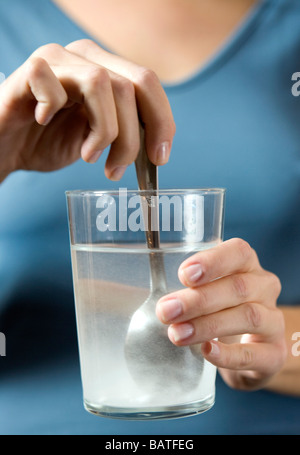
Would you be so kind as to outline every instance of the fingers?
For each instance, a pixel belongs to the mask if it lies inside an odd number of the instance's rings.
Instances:
[[[102,49],[95,43],[89,40],[80,40],[67,46],[68,50],[86,59],[104,66],[113,73],[117,74],[133,84],[139,116],[143,123],[145,128],[145,133],[146,149],[150,159],[154,164],[159,165],[165,164],[168,161],[175,131],[175,125],[170,106],[166,95],[155,73],[150,70],[146,69],[115,55],[109,53]]]
[[[70,100],[84,104],[86,108],[90,129],[89,133],[82,147],[82,156],[85,161],[96,162],[105,147],[112,144],[105,167],[105,173],[108,178],[115,180],[119,180],[128,166],[135,160],[139,149],[139,119],[144,123],[146,148],[151,160],[158,165],[164,164],[168,161],[175,128],[171,110],[165,93],[157,77],[153,72],[106,52],[93,42],[89,40],[80,40],[64,48],[56,44],[44,46],[37,50],[32,56],[37,58],[41,57],[46,60]],[[40,106],[38,104],[38,122],[48,122],[51,116],[46,113],[39,114]],[[50,87],[57,86],[52,76]]]
[[[37,102],[35,110],[35,120],[41,125],[47,125],[51,120],[55,114],[57,112],[66,104],[68,97],[66,92],[45,60],[38,57],[34,57],[28,61],[26,66],[27,68],[28,83],[31,91]]]
[[[1,109],[5,107],[6,111],[4,116],[9,123],[10,117],[14,117],[15,122],[33,122],[32,114],[34,113],[35,120],[41,125],[45,125],[49,123],[57,111],[59,111],[65,104],[68,98],[67,94],[62,85],[54,74],[46,60],[37,56],[32,56],[5,81],[5,90],[1,90]]]
[[[138,154],[140,144],[139,131],[139,123],[134,88],[132,83],[128,80],[122,77],[112,73],[110,73],[113,93],[115,101],[118,125],[118,135],[112,144],[105,167],[105,175],[112,180],[120,180],[126,170],[127,166],[134,162]]]
[[[205,250],[195,254],[184,262],[179,269],[179,277],[183,284],[187,286],[196,286],[223,276],[233,274],[231,273],[247,272],[257,267],[258,265],[258,260],[255,252],[248,243],[241,239],[235,238],[227,241],[213,248]]]
[[[207,360],[216,366],[227,370],[259,372],[265,376],[270,375],[277,371],[285,360],[287,352],[285,343],[273,345],[269,343],[237,343],[229,345],[214,340],[203,344],[201,348],[202,353]],[[247,379],[248,384],[251,380],[251,374]],[[240,381],[240,378],[235,378]]]
[[[172,113],[166,96],[155,73],[146,69],[135,72],[133,79],[136,91],[136,94],[140,115],[145,127],[145,138],[146,148],[150,161],[157,165],[164,165],[168,161],[172,145],[173,138],[175,133],[175,124],[173,120]]]
[[[37,49],[24,65],[10,78],[1,94],[0,117],[8,122],[14,122],[14,127],[30,124],[36,120],[41,126],[48,126],[61,109],[70,110],[70,116],[74,111],[72,106],[78,104],[83,107],[82,112],[87,117],[87,124],[83,121],[85,130],[82,135],[81,156],[85,161],[94,162],[98,160],[104,149],[111,145],[105,168],[105,175],[112,180],[119,180],[127,168],[135,159],[139,150],[139,122],[144,123],[146,148],[151,161],[158,165],[165,164],[168,160],[175,129],[172,113],[165,93],[156,75],[151,71],[106,52],[90,40],[82,40],[71,44],[65,48],[56,44],[50,44]],[[77,156],[78,142],[75,149]]]
[[[87,61],[79,56],[73,54],[61,46],[54,44],[40,47],[33,55],[33,59],[42,55],[47,61],[48,64],[67,94],[68,100],[79,104],[83,104],[85,108],[90,130],[82,146],[81,155],[84,160],[90,162],[95,162],[101,155],[104,149],[110,145],[115,140],[119,133],[118,126],[117,111],[110,76],[107,70],[100,65]]]
[[[232,337],[244,334],[251,334],[255,336],[257,341],[272,342],[283,333],[282,329],[283,323],[282,313],[276,307],[276,302],[281,290],[279,279],[273,274],[264,270],[260,265],[255,252],[248,244],[240,239],[232,239],[214,248],[197,253],[184,262],[180,267],[179,276],[184,284],[188,287],[163,297],[157,302],[156,313],[161,322],[169,325],[169,338],[174,344],[181,346],[207,342],[216,338]]]
[[[90,130],[88,135],[82,146],[81,154],[83,159],[88,162],[94,162],[100,157],[103,150],[111,144],[118,135],[118,126],[117,115],[113,92],[109,75],[105,69],[95,65],[56,65],[52,67],[54,72],[64,87],[70,99],[75,102],[84,104],[89,125]]]
[[[282,323],[282,315],[280,311],[276,309],[270,310],[266,306],[256,303],[246,303],[240,305],[233,309],[228,309],[212,314],[200,317],[181,323],[174,323],[169,326],[169,337],[173,343],[180,346],[206,342],[218,338],[243,334],[251,334],[263,336],[264,341],[270,342],[278,336],[279,330],[281,333]]]
[[[252,302],[263,303],[276,300],[278,296],[275,275],[267,272],[263,273],[257,272],[255,273],[239,273],[206,283],[198,287],[184,289],[173,293],[163,298],[158,302],[156,310],[158,316],[161,321],[168,324],[183,322],[198,317],[218,312],[227,308],[235,307],[243,303]]]

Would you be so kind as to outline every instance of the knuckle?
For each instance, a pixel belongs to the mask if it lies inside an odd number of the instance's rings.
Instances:
[[[253,250],[249,243],[246,241],[240,238],[236,238],[232,240],[234,242],[236,250],[238,251],[243,261],[246,262],[250,259],[253,254]]]
[[[26,64],[26,68],[27,74],[29,78],[38,78],[42,76],[44,74],[47,63],[42,57],[35,56],[31,56],[27,61]]]
[[[135,91],[133,83],[128,79],[122,77],[118,77],[114,82],[113,84],[113,88],[116,95],[116,96],[121,98],[125,101],[129,102],[135,99]]]
[[[39,79],[43,81],[44,86],[47,86],[48,90],[43,91],[43,98],[48,100],[51,105],[55,108],[59,108],[65,105],[68,99],[67,93],[59,82],[60,81],[54,79],[49,82],[49,75],[51,74],[51,70],[47,62],[44,58],[35,56],[31,56],[26,63],[26,74],[30,82],[32,82]],[[53,88],[50,90],[48,85],[54,83],[55,91]]]
[[[143,87],[150,90],[152,87],[158,85],[156,84],[160,84],[159,79],[155,72],[152,70],[148,68],[142,68],[138,73],[135,79],[135,82],[137,86]]]
[[[234,292],[237,297],[242,301],[243,301],[249,296],[249,292],[248,287],[246,280],[245,275],[239,274],[235,275],[231,277],[233,285]]]
[[[249,368],[250,369],[253,364],[254,360],[254,355],[252,350],[244,346],[243,345],[239,365],[241,369]]]
[[[105,68],[102,67],[97,65],[94,65],[89,69],[88,74],[88,86],[90,91],[96,91],[101,87],[106,86],[106,85],[109,81],[110,80],[108,72]]]
[[[76,40],[70,43],[66,46],[66,49],[72,51],[76,52],[77,51],[83,51],[88,48],[91,47],[95,46],[96,44],[93,40],[86,38],[84,39],[82,39]]]
[[[64,48],[60,45],[56,43],[50,43],[39,47],[32,55],[32,56],[36,56],[46,58],[54,58],[58,56]]]
[[[245,303],[244,306],[245,318],[248,326],[250,330],[256,329],[260,327],[262,322],[262,315],[260,310],[261,306],[261,305],[254,303]]]
[[[175,136],[176,132],[176,124],[174,119],[172,118],[171,122],[170,123],[170,129],[172,136]]]
[[[66,92],[62,86],[60,84],[57,88],[56,93],[54,97],[54,102],[57,109],[61,108],[66,105],[66,104],[68,101],[68,96]]]
[[[119,129],[117,123],[115,123],[112,127],[111,125],[107,134],[108,136],[108,142],[111,143],[115,141],[119,134]]]
[[[277,275],[273,274],[274,273],[269,273],[270,285],[271,288],[275,295],[277,299],[278,298],[281,292],[282,288],[281,282]]]
[[[105,144],[110,144],[115,141],[119,134],[119,130],[117,122],[111,122],[105,126],[102,137],[102,142],[107,143]]]

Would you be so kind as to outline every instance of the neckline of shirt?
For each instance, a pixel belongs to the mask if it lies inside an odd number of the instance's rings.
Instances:
[[[198,84],[201,80],[205,80],[211,74],[225,64],[236,53],[254,32],[259,24],[265,12],[271,4],[280,3],[281,0],[259,0],[257,4],[252,7],[250,11],[233,32],[213,55],[203,64],[189,75],[180,80],[170,83],[162,81],[162,85],[166,91],[180,90],[197,82]],[[53,7],[59,15],[60,14],[69,25],[74,28],[87,38],[97,42],[102,48],[111,53],[114,53],[105,45],[90,34],[70,17],[52,0],[48,0],[49,5]]]

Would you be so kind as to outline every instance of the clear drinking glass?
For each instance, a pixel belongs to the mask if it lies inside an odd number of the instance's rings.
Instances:
[[[73,276],[84,405],[89,412],[106,417],[129,419],[158,419],[188,416],[208,410],[214,405],[216,368],[202,357],[199,345],[191,347],[175,347],[167,337],[167,327],[155,317],[155,305],[159,295],[153,290],[154,280],[152,267],[156,268],[155,279],[160,281],[160,293],[165,294],[182,288],[177,274],[180,264],[195,252],[218,245],[223,238],[224,201],[225,189],[160,190],[158,194],[120,189],[116,191],[72,191],[67,193]],[[146,201],[158,214],[156,225],[151,228],[159,233],[160,248],[149,249],[146,240],[147,218],[142,208]],[[153,298],[146,311],[141,311],[142,304],[149,301],[149,295]],[[133,324],[136,337],[132,336]]]

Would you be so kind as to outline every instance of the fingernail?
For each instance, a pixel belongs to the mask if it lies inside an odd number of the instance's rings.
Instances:
[[[115,168],[112,172],[110,178],[112,179],[110,180],[115,180],[117,181],[121,179],[125,172],[127,168],[127,166],[125,165],[123,166],[119,166]]]
[[[220,349],[217,343],[211,342],[207,342],[205,348],[206,355],[214,356],[215,357],[219,356],[220,352]]]
[[[192,284],[197,282],[199,280],[203,273],[202,269],[200,264],[194,264],[182,269],[181,269],[180,273],[181,273],[187,282]]]
[[[99,159],[103,152],[103,150],[100,150],[96,152],[89,158],[88,162],[93,164],[97,162],[98,158]]]
[[[158,302],[159,312],[161,316],[162,321],[166,323],[174,319],[179,316],[183,313],[183,308],[182,303],[180,300],[176,299],[169,299],[171,300],[167,300],[160,302]]]
[[[189,323],[181,323],[183,324],[174,325],[169,327],[169,331],[171,332],[171,336],[174,340],[176,342],[185,340],[193,335],[195,330],[194,329],[193,325]]]
[[[162,165],[167,163],[169,157],[170,145],[167,141],[162,143],[157,147],[156,154],[156,161],[157,165]]]

